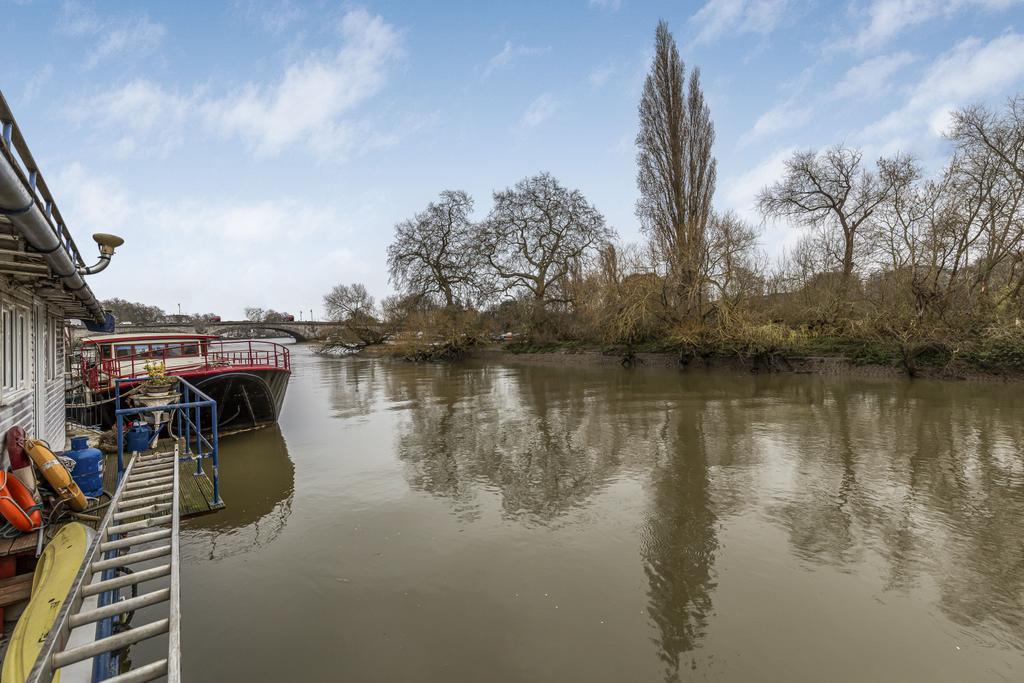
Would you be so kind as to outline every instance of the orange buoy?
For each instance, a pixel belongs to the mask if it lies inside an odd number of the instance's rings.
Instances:
[[[42,523],[41,507],[35,500],[32,494],[17,477],[10,476],[9,472],[5,470],[0,488],[0,514],[13,526],[23,533],[31,532],[41,527]]]

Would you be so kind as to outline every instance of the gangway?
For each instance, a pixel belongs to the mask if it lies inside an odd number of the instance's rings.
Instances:
[[[182,378],[176,378],[179,401],[167,405],[123,407],[119,381],[116,396],[118,447],[116,468],[106,468],[113,496],[68,594],[29,675],[28,683],[49,683],[61,668],[92,660],[92,681],[139,682],[165,677],[173,683],[180,681],[180,574],[179,533],[181,517],[209,512],[225,507],[219,493],[217,402]],[[172,414],[176,429],[172,449],[134,453],[125,461],[123,423],[130,417],[155,413]],[[132,668],[121,673],[117,653],[140,642],[167,636],[166,654],[143,664],[132,653]],[[132,613],[147,608],[146,623],[129,624]],[[212,482],[202,465],[207,458],[212,463]],[[121,591],[129,591],[132,597],[122,598]],[[142,593],[143,583],[151,588]]]
[[[70,591],[27,679],[27,683],[49,683],[60,669],[87,660],[93,661],[93,679],[120,683],[148,681],[163,677],[172,683],[180,682],[180,604],[179,499],[180,483],[179,452],[177,444],[172,452],[132,456]],[[155,661],[135,666],[126,672],[110,676],[116,665],[111,653],[166,634],[167,654]],[[123,631],[116,628],[125,625],[125,615],[149,606],[159,606],[163,616]],[[119,599],[121,590],[136,587],[168,576],[169,586],[138,593],[127,599]],[[94,629],[95,639],[87,632],[84,645],[69,646],[73,633],[78,641],[77,629]]]

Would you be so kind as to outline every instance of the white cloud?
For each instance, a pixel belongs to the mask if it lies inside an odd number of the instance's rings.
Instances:
[[[207,102],[204,107],[206,117],[216,129],[227,135],[236,135],[246,140],[259,155],[273,155],[297,143],[305,143],[314,151],[325,154],[343,153],[356,146],[358,126],[341,117],[379,91],[385,83],[389,68],[403,53],[400,33],[379,16],[372,16],[363,9],[348,11],[342,20],[341,31],[343,45],[337,53],[329,56],[312,56],[288,67],[282,80],[274,86],[248,85],[221,99]]]
[[[965,39],[948,52],[942,55],[928,68],[923,77],[912,89],[904,105],[864,129],[859,136],[865,142],[891,148],[893,138],[904,142],[928,133],[936,134],[942,128],[950,110],[970,104],[980,98],[990,97],[1020,86],[1024,78],[1024,35],[1010,32],[986,43],[976,38]]]
[[[749,33],[766,35],[772,32],[781,20],[789,0],[709,0],[689,19],[690,23],[699,27],[699,31],[694,43],[698,44],[710,42],[727,34],[744,34]]]
[[[591,87],[596,89],[602,87],[616,71],[615,66],[604,66],[595,69],[590,72],[587,77],[587,80]]]
[[[521,58],[540,55],[550,52],[551,47],[532,47],[516,44],[506,41],[502,50],[491,58],[484,69],[483,76],[487,77],[496,70],[510,66],[515,61]]]
[[[621,6],[621,0],[588,0],[588,7],[593,8],[610,11],[617,11]]]
[[[51,64],[46,64],[32,74],[25,82],[21,98],[21,104],[27,104],[34,100],[39,94],[47,83],[52,79],[55,70]]]
[[[85,69],[95,68],[99,63],[114,56],[130,54],[136,56],[147,54],[158,48],[166,33],[165,27],[153,21],[146,15],[101,19],[90,6],[76,0],[66,0],[62,6],[57,23],[57,31],[67,36],[92,38],[97,41],[88,52],[83,63]]]
[[[183,144],[181,130],[188,116],[210,133],[225,138],[240,138],[258,156],[273,156],[300,144],[321,157],[339,159],[360,150],[394,143],[394,136],[378,134],[368,123],[353,118],[353,110],[383,89],[391,66],[403,55],[401,33],[378,17],[360,9],[347,12],[340,25],[341,45],[336,52],[311,54],[287,66],[279,81],[271,84],[247,83],[219,96],[204,88],[191,93],[172,92],[148,80],[135,80],[118,89],[102,93],[74,108],[71,117],[119,132],[118,150],[128,155],[140,151],[164,153]]]
[[[273,34],[280,34],[307,16],[305,8],[293,0],[279,0],[269,3],[256,0],[235,0],[234,5],[237,11],[246,19],[258,23],[266,31]]]
[[[530,103],[519,122],[519,128],[524,129],[533,128],[548,120],[555,112],[557,108],[557,102],[548,94],[542,94]]]
[[[101,27],[101,23],[91,6],[77,0],[66,0],[62,5],[57,24],[57,31],[65,35],[76,36],[88,35],[97,32]]]
[[[196,110],[201,98],[199,93],[185,95],[168,91],[149,81],[139,79],[130,82],[121,88],[98,94],[69,110],[69,118],[78,123],[89,123],[114,132],[116,139],[113,145],[122,156],[130,156],[143,151],[148,156],[163,157],[184,143],[183,133],[187,116]]]
[[[842,80],[830,91],[829,96],[836,99],[851,98],[866,99],[876,97],[889,91],[892,77],[907,66],[917,61],[917,57],[909,52],[902,51],[895,53],[871,58],[849,69],[845,74]]]
[[[979,9],[993,11],[1003,10],[1020,3],[1022,0],[873,0],[865,11],[867,22],[850,40],[842,43],[842,47],[851,47],[858,50],[866,50],[876,48],[887,42],[906,29],[939,18],[948,18],[964,10],[970,11]]]
[[[153,22],[146,15],[111,27],[101,32],[100,41],[89,54],[85,62],[86,68],[94,68],[98,63],[107,58],[118,54],[129,53],[136,55],[150,52],[160,45],[165,34],[165,28],[160,24]]]
[[[55,194],[60,197],[62,214],[67,218],[74,233],[79,236],[101,230],[121,234],[126,240],[108,271],[89,282],[100,297],[122,296],[159,305],[170,311],[179,301],[186,311],[220,313],[227,316],[240,316],[245,305],[258,305],[280,309],[318,307],[323,293],[340,280],[366,279],[369,271],[364,259],[356,259],[345,243],[347,220],[327,205],[310,203],[291,196],[247,198],[193,198],[183,201],[163,201],[130,193],[119,180],[76,163],[62,169],[50,179]],[[173,277],[153,277],[154,259],[181,252],[187,250],[190,258],[175,261]],[[287,275],[288,264],[302,263],[301,278]],[[311,257],[309,244],[318,245]]]
[[[799,127],[807,123],[810,119],[813,110],[811,106],[802,105],[788,100],[771,108],[759,117],[752,128],[740,138],[740,144],[745,144],[759,138],[774,135],[783,131]]]

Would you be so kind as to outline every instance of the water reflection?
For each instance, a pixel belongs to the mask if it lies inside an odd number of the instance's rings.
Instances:
[[[272,543],[283,530],[291,513],[294,488],[294,467],[284,438],[278,425],[272,425],[262,429],[226,437],[220,441],[220,463],[221,493],[228,506],[217,513],[187,520],[183,527],[182,555],[187,559],[217,560],[257,550]]]
[[[427,368],[415,374],[395,373],[389,375],[388,398],[405,413],[399,428],[397,454],[406,465],[410,486],[452,499],[459,514],[469,520],[476,517],[475,491],[478,486],[499,492],[504,515],[528,524],[553,524],[564,512],[587,503],[621,467],[627,449],[615,447],[625,439],[625,421],[612,419],[606,404],[581,384],[566,385],[547,375],[511,369],[440,365]]]
[[[697,647],[704,636],[712,606],[712,594],[716,586],[713,570],[718,543],[715,531],[716,512],[710,503],[707,452],[707,427],[702,410],[685,404],[678,409],[667,412],[663,419],[660,440],[652,446],[658,454],[652,467],[650,509],[641,532],[641,555],[649,585],[649,614],[657,627],[658,654],[666,668],[666,680],[678,679],[682,656]]]
[[[721,531],[741,518],[753,529],[780,529],[789,546],[769,551],[787,553],[808,573],[823,568],[880,579],[883,590],[924,600],[928,586],[936,585],[938,609],[981,641],[1024,648],[1024,548],[1019,535],[1024,518],[1024,427],[1016,394],[1009,387],[896,381],[880,382],[797,377],[732,377],[519,366],[434,365],[409,369],[355,363],[338,373],[357,388],[339,387],[333,408],[341,415],[364,414],[379,400],[400,414],[396,449],[410,487],[449,499],[455,512],[467,522],[478,518],[480,491],[497,492],[504,516],[527,526],[558,527],[573,509],[600,505],[606,486],[621,477],[638,479],[648,492],[647,511],[636,530],[657,648],[668,680],[679,678],[688,654],[700,648],[713,620]],[[780,573],[774,580],[796,587],[802,579],[798,574]]]

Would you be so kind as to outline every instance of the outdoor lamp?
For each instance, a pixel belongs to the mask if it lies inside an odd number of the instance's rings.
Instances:
[[[97,233],[92,236],[99,248],[100,254],[99,260],[95,265],[88,267],[79,267],[78,272],[83,275],[89,275],[97,273],[105,269],[109,265],[112,255],[115,253],[115,249],[124,243],[124,239],[115,235],[104,233]]]

